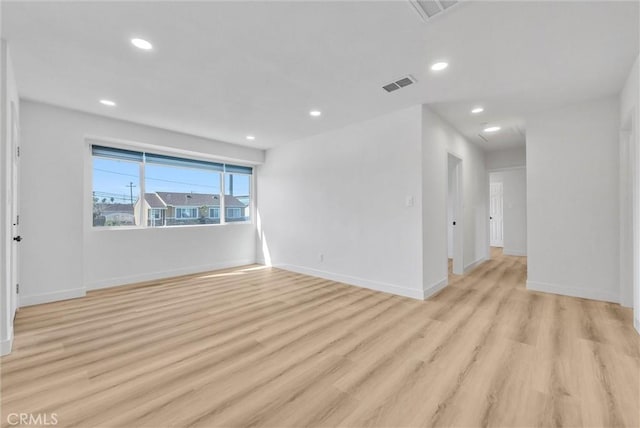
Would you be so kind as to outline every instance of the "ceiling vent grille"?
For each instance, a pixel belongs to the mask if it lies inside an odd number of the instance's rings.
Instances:
[[[387,84],[382,87],[385,91],[390,92],[392,92],[410,85],[416,82],[416,80],[411,76],[406,76],[394,82]]]
[[[408,0],[421,17],[425,22],[436,16],[441,15],[446,11],[458,4],[458,0]]]

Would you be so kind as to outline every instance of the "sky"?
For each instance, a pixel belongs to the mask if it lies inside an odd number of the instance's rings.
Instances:
[[[139,163],[93,157],[93,188],[94,196],[109,202],[114,198],[113,203],[131,203],[136,201],[140,192]],[[151,193],[159,191],[172,192],[218,194],[220,190],[220,173],[216,172],[189,168],[181,168],[150,164],[145,164],[145,193]],[[245,175],[233,175],[234,186],[233,194],[237,196],[244,196],[249,195],[250,177]],[[228,173],[225,188],[229,195],[229,174]],[[133,197],[131,197],[130,183],[133,184]]]

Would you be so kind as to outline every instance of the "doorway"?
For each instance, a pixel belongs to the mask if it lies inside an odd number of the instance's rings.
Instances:
[[[464,273],[463,254],[463,231],[462,222],[463,212],[462,189],[462,159],[454,155],[449,153],[448,159],[447,207],[448,265],[449,272],[459,276]]]
[[[11,218],[10,216],[12,236],[10,259],[11,276],[10,293],[10,322],[13,323],[13,319],[19,306],[18,298],[19,286],[19,243],[22,239],[20,235],[19,200],[18,194],[19,184],[19,163],[20,159],[19,144],[19,127],[18,122],[17,107],[14,102],[11,102],[9,111],[10,117],[8,122],[10,127],[10,146],[12,151],[11,174],[11,182],[10,186],[11,196]]]
[[[490,247],[504,247],[504,218],[503,214],[504,206],[504,187],[501,174],[497,173],[490,173],[490,198],[489,209]]]

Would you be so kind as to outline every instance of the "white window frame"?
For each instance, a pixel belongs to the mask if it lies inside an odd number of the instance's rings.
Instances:
[[[226,217],[232,219],[244,217],[242,215],[242,208],[238,207],[228,207]],[[231,212],[235,212],[236,211],[236,209],[239,214],[238,216],[228,214]]]
[[[138,225],[126,226],[93,226],[92,214],[93,210],[93,162],[92,145],[98,145],[118,149],[138,151],[163,155],[181,157],[188,159],[199,160],[228,164],[228,160],[207,154],[131,141],[91,135],[86,135],[84,141],[85,145],[84,180],[84,189],[85,201],[83,209],[85,230],[89,232],[100,232],[110,230],[118,230],[159,229],[148,225],[149,213],[145,208],[144,197],[146,192],[145,185],[145,162],[138,162],[140,170],[139,179],[139,194],[138,198],[142,200],[138,209],[140,221]],[[167,225],[163,228],[202,227],[217,227],[227,225],[255,224],[255,188],[256,172],[254,164],[232,161],[232,165],[243,166],[253,169],[253,174],[231,173],[238,175],[248,175],[250,180],[249,199],[245,213],[249,220],[226,223],[224,214],[219,216],[219,223],[180,225]],[[229,173],[222,170],[219,174],[221,190],[219,212],[225,214],[225,175]],[[177,217],[168,217],[165,212],[165,220],[177,219]]]
[[[175,209],[175,219],[178,220],[187,220],[198,219],[199,217],[199,211],[198,207],[188,206],[176,206]],[[185,217],[183,216],[179,217],[178,214],[179,210],[190,210],[196,214],[195,216],[191,217]]]

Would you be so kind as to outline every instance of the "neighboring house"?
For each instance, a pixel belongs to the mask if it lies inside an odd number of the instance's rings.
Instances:
[[[220,224],[220,200],[219,195],[192,193],[170,192],[158,192],[154,193],[145,193],[144,207],[147,211],[147,226],[181,225],[188,224]],[[225,222],[246,221],[248,217],[247,210],[248,206],[233,196],[225,195],[224,203],[226,213]]]
[[[110,226],[131,225],[135,225],[134,205],[130,204],[112,203],[96,203],[94,206],[94,225],[98,226]]]
[[[147,210],[147,226],[161,226],[166,225],[166,216],[167,206],[156,193],[145,193],[144,204],[144,209]],[[137,218],[141,212],[139,209],[139,203],[137,203],[135,212]]]

